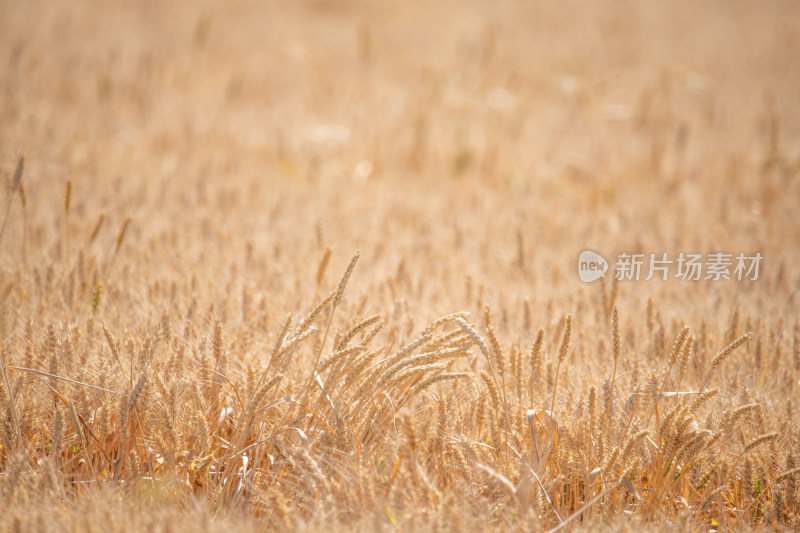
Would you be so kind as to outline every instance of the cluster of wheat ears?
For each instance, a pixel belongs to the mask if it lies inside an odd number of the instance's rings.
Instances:
[[[0,1],[0,531],[396,531],[701,530],[800,529],[800,227],[796,219],[800,186],[800,3],[782,0],[492,2],[337,0]],[[575,259],[588,248],[614,262],[615,254],[761,254],[763,261],[756,280],[614,280],[580,281]]]
[[[167,313],[135,333],[116,330],[102,320],[115,259],[125,244],[130,218],[125,218],[106,251],[87,259],[82,248],[76,261],[51,263],[35,282],[64,301],[83,301],[84,314],[56,324],[16,313],[26,296],[19,277],[4,277],[0,447],[0,493],[5,510],[3,526],[43,525],[58,507],[82,501],[170,502],[178,516],[199,507],[223,518],[237,517],[256,528],[341,527],[390,528],[437,527],[447,530],[488,527],[554,530],[582,524],[694,525],[735,527],[763,523],[786,527],[800,526],[798,482],[796,408],[790,395],[784,405],[759,401],[744,387],[722,382],[718,375],[729,357],[746,349],[761,368],[800,368],[800,332],[795,324],[789,351],[781,331],[733,314],[723,335],[662,324],[653,301],[648,303],[645,337],[650,355],[640,360],[624,347],[626,324],[615,303],[616,291],[605,286],[592,311],[604,325],[596,357],[608,357],[603,375],[583,380],[570,374],[572,338],[582,325],[568,313],[553,332],[541,329],[529,342],[503,343],[489,306],[477,317],[465,312],[442,316],[407,338],[381,314],[361,318],[345,307],[348,282],[358,274],[359,253],[354,254],[337,284],[300,317],[287,316],[267,347],[252,334],[264,320],[243,294],[240,317],[198,313],[194,300],[180,317]],[[332,251],[327,248],[317,268],[316,292],[323,294]],[[63,246],[71,239],[90,245],[104,224],[102,216],[87,235],[63,235]],[[22,159],[12,179],[12,197],[25,201]],[[95,527],[98,510],[74,519],[79,527]],[[70,217],[72,189],[67,183],[63,217]]]

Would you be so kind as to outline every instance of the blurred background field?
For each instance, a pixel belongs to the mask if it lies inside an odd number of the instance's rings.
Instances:
[[[565,314],[574,315],[570,382],[556,395],[565,417],[580,396],[609,377],[611,305],[618,305],[623,328],[625,391],[635,390],[640,365],[665,370],[659,342],[667,346],[686,324],[712,354],[746,331],[755,336],[726,363],[720,406],[747,393],[788,413],[773,477],[788,469],[784,459],[797,451],[798,296],[800,264],[800,3],[789,1],[557,2],[165,1],[54,2],[1,0],[0,7],[0,174],[10,209],[0,245],[0,339],[8,365],[23,366],[27,344],[42,345],[52,324],[60,346],[72,344],[92,362],[71,377],[95,384],[109,354],[100,323],[136,352],[167,320],[197,369],[219,323],[232,352],[231,377],[263,366],[289,312],[299,321],[336,283],[356,250],[362,252],[327,341],[374,313],[387,320],[377,344],[397,350],[442,314],[467,311],[471,322],[485,327],[484,308],[490,307],[505,355],[514,344],[527,354],[540,328],[545,328],[545,361],[555,363]],[[583,284],[577,276],[577,255],[588,247],[612,259],[619,253],[761,253],[764,258],[758,281],[649,281]],[[15,385],[30,433],[50,430],[48,389],[25,381]],[[407,525],[378,504],[378,525],[428,528],[437,505],[447,507],[448,484]],[[301,389],[324,337],[325,321],[300,355],[288,391]],[[751,504],[727,525],[798,524],[796,515],[757,513]],[[5,491],[11,513],[0,525],[39,520],[34,502]],[[6,392],[2,412],[10,440],[0,441],[0,472],[9,472],[16,435]],[[664,507],[631,513],[657,528],[681,513]],[[252,527],[273,527],[272,502],[251,513]],[[719,485],[742,487],[744,462],[734,464]],[[548,386],[516,408],[550,408]],[[11,178],[24,154],[24,206]],[[136,381],[131,365],[130,375],[108,376],[127,395]],[[312,525],[324,515],[292,508],[289,514]],[[487,514],[485,520],[501,528],[526,523]],[[546,528],[560,523],[545,510],[532,522]],[[66,487],[74,467],[65,453],[60,476]],[[471,485],[451,494],[493,499]],[[152,521],[165,527],[174,519],[170,506]],[[705,375],[699,363],[687,387],[697,389]],[[690,519],[708,527],[711,517],[695,512]],[[164,359],[177,351],[176,341],[162,347]],[[517,484],[519,472],[494,465]],[[776,430],[778,418],[763,423]]]

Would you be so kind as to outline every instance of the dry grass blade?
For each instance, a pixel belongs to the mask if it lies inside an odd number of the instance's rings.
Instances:
[[[2,225],[0,225],[0,243],[2,243],[2,239],[4,234],[14,194],[21,186],[21,180],[23,173],[25,161],[24,156],[21,156],[18,161],[12,180],[12,186],[9,195],[3,219]]]
[[[606,489],[584,505],[565,520],[561,521],[559,525],[547,531],[547,533],[554,533],[566,527],[569,523],[583,515],[585,512],[604,497],[616,487],[611,487],[613,488]]]
[[[127,10],[108,2],[3,1],[0,20],[0,496],[0,532],[46,530],[49,524],[76,531],[247,533],[258,531],[446,531],[767,530],[800,531],[800,380],[800,318],[797,314],[800,225],[794,221],[800,190],[800,67],[800,2],[738,2],[722,16],[705,2],[666,2],[490,3],[362,2],[139,2]]]
[[[12,366],[4,367],[6,369],[30,373],[51,378],[70,383],[113,394],[120,396],[126,396],[125,394],[112,390],[87,383],[42,371],[34,369]]]
[[[8,379],[6,363],[6,359],[7,349],[0,349],[0,365],[2,369],[3,378],[7,393],[9,397],[9,406],[12,414],[17,435],[19,450],[24,453],[25,451],[25,442],[20,424],[13,390]]]
[[[561,365],[566,356],[568,350],[572,328],[572,315],[567,315],[564,322],[564,327],[561,345],[559,349],[559,353],[555,376],[550,409],[550,413],[554,412],[555,401],[556,397],[558,382],[558,378]]]

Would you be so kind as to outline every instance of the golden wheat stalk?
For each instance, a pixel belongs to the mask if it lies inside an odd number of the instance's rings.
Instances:
[[[15,171],[12,178],[12,185],[9,194],[2,224],[0,226],[0,244],[2,241],[12,202],[15,193],[21,186],[21,181],[24,169],[25,161],[25,157],[21,156],[18,161]]]

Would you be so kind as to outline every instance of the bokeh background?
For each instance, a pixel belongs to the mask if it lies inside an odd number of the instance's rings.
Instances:
[[[619,306],[628,356],[651,361],[654,323],[669,334],[686,324],[716,340],[753,330],[778,362],[789,356],[798,315],[800,278],[800,3],[791,0],[487,2],[473,1],[83,1],[0,0],[0,179],[8,193],[19,158],[25,156],[24,205],[16,191],[2,196],[0,215],[9,217],[0,244],[0,341],[19,359],[28,321],[38,342],[50,322],[66,332],[95,320],[136,340],[169,316],[194,348],[221,321],[230,340],[251,361],[272,344],[288,312],[300,317],[335,284],[356,250],[362,255],[348,287],[340,329],[376,312],[387,319],[386,342],[407,343],[426,323],[446,313],[469,311],[477,322],[490,305],[502,343],[530,344],[540,326],[545,328],[548,358],[557,351],[564,314],[574,314],[575,379],[589,382],[608,370],[608,314],[613,303]],[[612,260],[620,253],[761,253],[764,258],[758,281],[649,281],[582,284],[577,275],[577,255],[588,247]],[[730,373],[779,403],[798,389],[787,364],[770,374],[750,349],[734,353]],[[330,248],[329,268],[319,269]]]
[[[1,165],[9,179],[20,154],[27,155],[26,181],[32,225],[58,243],[56,208],[68,179],[74,185],[75,232],[92,225],[101,209],[114,224],[131,214],[133,241],[157,268],[223,273],[248,251],[266,267],[242,275],[265,290],[286,270],[311,283],[321,248],[334,246],[334,262],[345,264],[354,249],[364,250],[364,279],[378,283],[402,262],[415,286],[436,295],[407,299],[439,311],[460,304],[466,275],[494,291],[565,296],[584,290],[574,274],[577,254],[588,246],[612,258],[619,252],[760,252],[766,257],[758,287],[720,283],[707,289],[717,297],[769,291],[779,273],[796,288],[798,138],[800,134],[800,20],[795,2],[572,2],[560,3],[402,2],[74,2],[68,3],[4,2],[0,42],[2,95]],[[13,260],[11,232],[21,229],[15,212],[4,247],[4,260]],[[691,302],[697,284],[682,283],[668,289]],[[651,283],[646,290],[663,291],[667,284]]]

